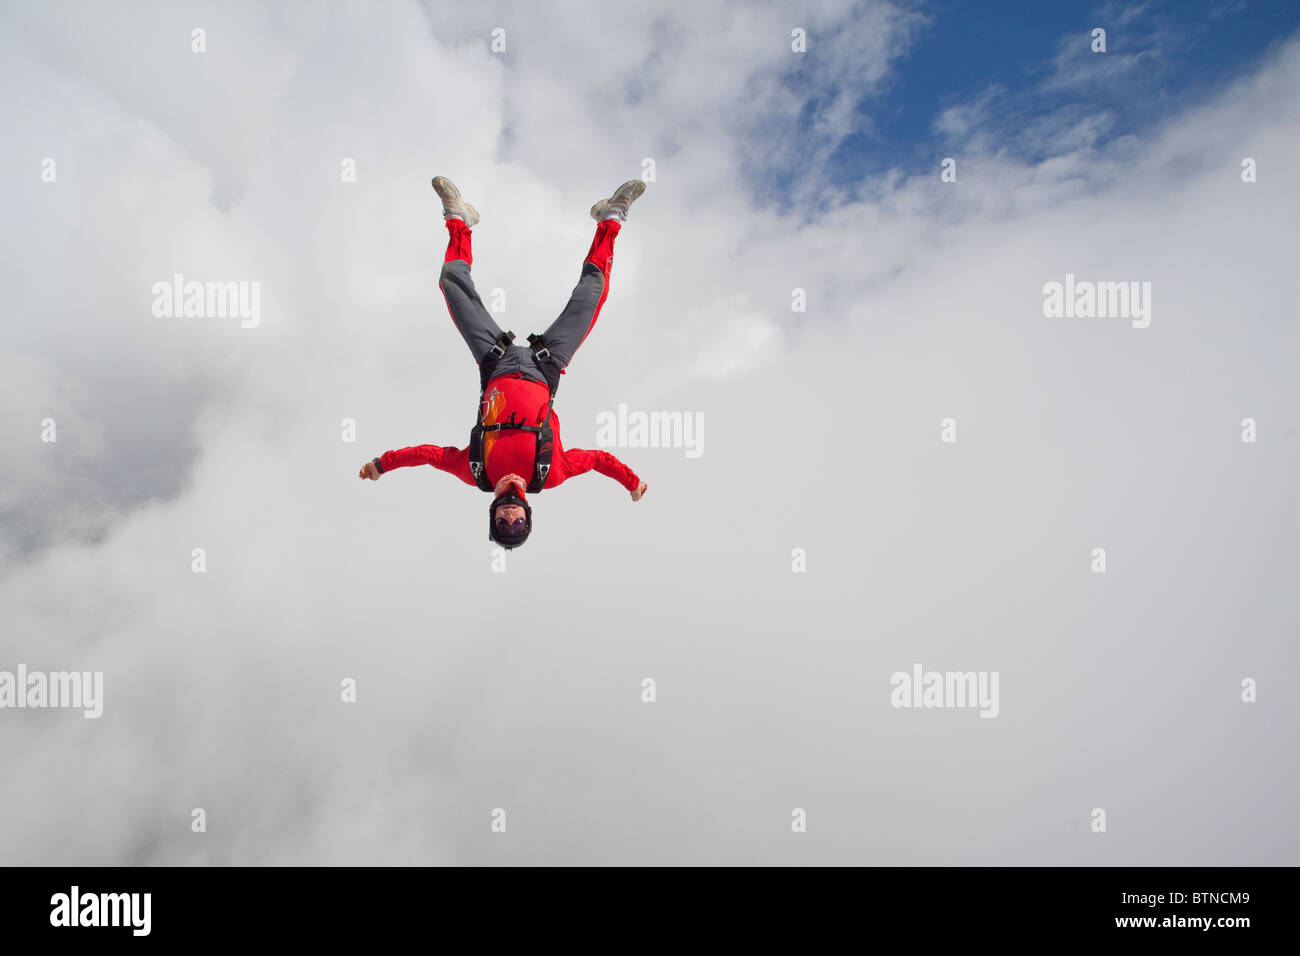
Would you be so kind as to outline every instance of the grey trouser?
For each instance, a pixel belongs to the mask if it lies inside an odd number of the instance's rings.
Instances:
[[[463,260],[448,260],[443,265],[439,281],[453,322],[467,344],[476,363],[481,364],[503,331],[482,303],[471,277],[469,263]],[[606,277],[595,263],[588,261],[583,264],[580,278],[562,312],[542,333],[544,342],[561,368],[566,367],[593,326],[606,290]],[[520,372],[525,378],[543,383],[547,380],[526,342],[528,331],[516,330],[516,343],[498,363],[496,374]]]

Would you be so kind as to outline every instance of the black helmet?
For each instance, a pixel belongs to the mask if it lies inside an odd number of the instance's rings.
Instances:
[[[511,490],[500,496],[494,498],[489,509],[489,539],[507,550],[520,546],[526,541],[531,531],[532,524],[530,507],[526,500],[518,496]],[[522,507],[525,512],[522,529],[506,526],[504,518],[499,525],[495,510],[502,505],[516,505]]]

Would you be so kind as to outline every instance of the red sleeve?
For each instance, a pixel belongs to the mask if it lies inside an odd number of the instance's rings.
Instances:
[[[560,480],[594,470],[601,474],[613,479],[630,491],[634,491],[640,484],[640,479],[631,469],[614,456],[606,452],[597,450],[565,449],[564,458],[567,473],[562,475]]]
[[[392,469],[427,464],[454,475],[469,484],[477,486],[469,468],[468,457],[468,448],[462,449],[432,445],[420,445],[385,452],[380,458],[380,466],[385,474]]]

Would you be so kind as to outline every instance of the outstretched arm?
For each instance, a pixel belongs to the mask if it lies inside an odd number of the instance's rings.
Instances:
[[[565,450],[564,455],[568,473],[565,477],[583,474],[592,470],[615,480],[628,490],[635,502],[639,500],[649,487],[630,468],[613,455],[599,450],[587,450],[570,448]]]
[[[468,448],[462,449],[432,445],[420,445],[385,452],[377,461],[368,462],[362,467],[359,477],[365,479],[378,480],[380,476],[396,468],[427,464],[454,475],[470,485],[477,485],[470,471],[468,461]]]

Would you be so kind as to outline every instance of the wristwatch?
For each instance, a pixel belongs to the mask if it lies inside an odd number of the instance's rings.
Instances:
[[[374,464],[381,475],[385,473],[385,470],[382,466],[381,461],[379,457],[375,457],[373,460],[373,464]]]

